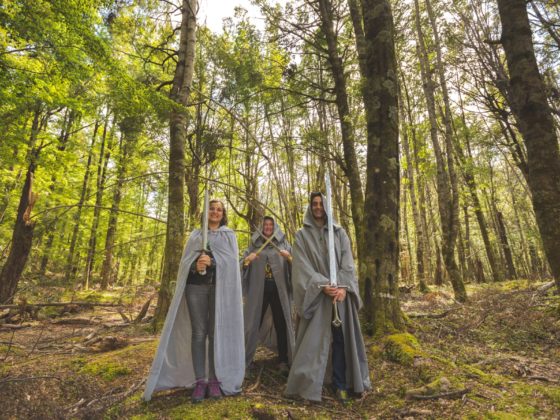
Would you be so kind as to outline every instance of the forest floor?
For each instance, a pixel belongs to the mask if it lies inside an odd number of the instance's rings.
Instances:
[[[273,354],[263,349],[258,350],[254,366],[247,375],[242,395],[194,405],[190,403],[190,392],[182,389],[156,393],[149,403],[141,401],[143,385],[156,348],[157,339],[147,322],[131,322],[154,291],[148,288],[120,288],[106,292],[96,291],[70,293],[59,287],[27,288],[23,293],[29,302],[63,301],[120,302],[122,307],[88,307],[70,306],[41,309],[37,314],[11,316],[10,325],[6,325],[7,310],[0,312],[0,352],[0,418],[133,418],[137,419],[230,418],[477,418],[507,419],[514,418],[560,418],[560,296],[554,295],[554,289],[539,290],[544,284],[520,280],[486,285],[468,285],[469,300],[465,305],[455,302],[449,289],[432,287],[427,295],[414,292],[401,295],[402,307],[408,318],[408,334],[393,335],[380,340],[366,338],[373,389],[346,407],[341,406],[327,390],[322,404],[288,400],[282,394],[286,379],[275,367]]]

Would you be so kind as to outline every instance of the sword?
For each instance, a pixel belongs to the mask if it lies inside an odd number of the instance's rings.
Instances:
[[[206,186],[205,193],[203,210],[202,221],[202,246],[200,251],[202,256],[209,253],[207,242],[208,242],[208,224],[209,204],[209,200],[208,183]],[[198,273],[202,275],[206,275],[206,268],[202,271]]]
[[[259,255],[265,247],[269,244],[273,244],[278,250],[278,248],[272,241],[275,236],[279,231],[280,230],[278,227],[277,229],[263,244],[255,253],[257,255]],[[257,228],[257,232],[264,238],[265,237]]]
[[[256,227],[254,227],[255,231],[264,239],[267,240],[275,237],[277,232],[280,230],[278,228],[275,233],[268,238],[261,232],[261,230]],[[265,243],[267,244],[262,246],[264,247],[259,248],[259,250],[258,252],[262,251],[266,245],[270,244],[271,245],[279,251],[281,251],[280,247],[273,242],[269,241],[271,242]]]
[[[332,196],[329,172],[327,169],[325,176],[326,197],[324,209],[327,217],[328,241],[329,270],[330,286],[338,289],[335,251],[334,236],[332,203],[331,198]],[[335,327],[339,327],[343,324],[339,316],[337,303],[335,298],[333,301],[333,310],[334,318],[331,324]]]

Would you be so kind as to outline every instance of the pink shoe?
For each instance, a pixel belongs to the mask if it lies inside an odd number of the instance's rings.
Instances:
[[[210,380],[208,383],[208,397],[212,399],[220,399],[222,396],[221,387],[220,389],[221,382],[217,381],[219,380],[213,379],[215,380]]]
[[[204,379],[200,379],[196,381],[195,387],[191,396],[191,399],[192,403],[198,403],[202,401],[205,397],[207,388],[207,384],[208,385]]]

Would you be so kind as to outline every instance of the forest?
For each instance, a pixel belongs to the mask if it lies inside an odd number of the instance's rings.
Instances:
[[[557,418],[560,412],[560,4],[553,0],[251,0],[251,12],[239,6],[223,22],[221,32],[207,27],[199,9],[221,7],[217,0],[5,0],[0,6],[0,390],[1,418],[260,418]],[[329,395],[319,404],[293,401],[282,395],[286,378],[269,364],[271,353],[260,347],[240,396],[193,406],[185,390],[171,390],[145,403],[140,397],[174,291],[183,248],[192,231],[200,227],[205,191],[224,202],[242,253],[265,215],[273,215],[291,243],[302,225],[311,192],[325,190],[325,174],[331,177],[334,218],[349,234],[363,306],[359,316],[366,345],[372,388],[345,408]]]

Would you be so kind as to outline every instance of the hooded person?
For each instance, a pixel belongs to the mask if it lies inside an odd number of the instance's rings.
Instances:
[[[295,351],[286,389],[286,396],[299,396],[307,400],[320,401],[324,382],[331,382],[339,400],[345,404],[348,399],[348,389],[359,394],[371,388],[366,354],[357,311],[362,307],[349,238],[344,229],[333,223],[335,252],[338,288],[330,287],[328,249],[328,231],[325,211],[323,206],[324,198],[321,193],[311,193],[309,206],[304,217],[304,227],[297,232],[293,252],[292,276],[294,303],[299,322],[297,332]],[[334,302],[335,300],[342,324],[339,328],[332,325]],[[332,379],[325,373],[332,369]]]
[[[206,396],[216,399],[224,395],[232,395],[240,392],[245,370],[245,355],[243,335],[243,315],[241,282],[238,261],[238,246],[234,231],[228,228],[226,211],[222,202],[213,199],[209,202],[207,247],[203,247],[201,229],[194,230],[188,240],[181,259],[175,292],[164,324],[159,343],[146,384],[144,399],[148,402],[155,391],[178,387],[194,388],[191,398],[193,402],[202,401]],[[208,248],[208,254],[200,251]]]
[[[243,255],[242,276],[244,299],[245,345],[246,365],[250,366],[259,342],[278,354],[278,361],[281,370],[288,371],[288,366],[291,362],[295,343],[295,336],[292,322],[291,258],[291,248],[284,235],[272,217],[266,216],[263,221],[262,234],[257,232],[252,236],[250,245]],[[257,254],[259,250],[271,236],[271,242]]]

